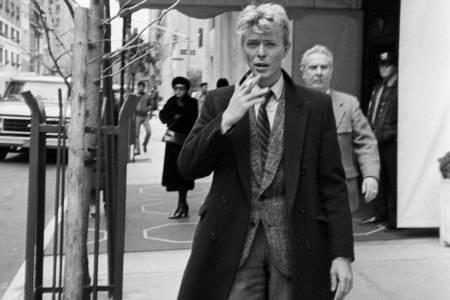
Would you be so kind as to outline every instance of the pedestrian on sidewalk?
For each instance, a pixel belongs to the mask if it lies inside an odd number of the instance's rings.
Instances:
[[[201,111],[201,108],[203,104],[205,96],[208,90],[208,83],[204,82],[203,81],[200,85],[200,90],[193,93],[192,92],[192,97],[196,99],[198,102],[198,110]]]
[[[316,300],[343,299],[352,289],[352,275],[351,262],[354,258],[352,224],[344,173],[341,161],[331,100],[329,95],[295,85],[291,78],[281,67],[282,60],[288,53],[290,46],[289,22],[284,8],[278,4],[247,5],[238,17],[237,28],[244,56],[250,70],[236,85],[207,92],[200,116],[184,144],[178,162],[181,174],[192,180],[214,174],[210,191],[199,211],[200,218],[194,239],[191,254],[182,280],[178,300],[210,299],[221,300],[254,299],[312,299]]]
[[[172,85],[175,95],[168,99],[166,103],[159,113],[160,120],[163,124],[167,124],[169,130],[179,135],[186,136],[191,130],[198,116],[198,111],[197,100],[191,98],[188,94],[190,87],[190,81],[183,77],[177,77],[172,80]],[[165,186],[167,191],[178,191],[178,202],[176,210],[169,215],[169,219],[177,219],[183,217],[188,217],[189,208],[187,202],[187,193],[194,188],[194,181],[184,179],[179,172],[177,165],[177,160],[181,150],[182,145],[169,142],[166,143],[162,181],[162,185]]]
[[[145,94],[145,84],[142,80],[138,84],[138,91],[139,101],[136,106],[135,134],[135,150],[134,155],[140,155],[140,128],[142,124],[145,129],[146,133],[143,144],[142,144],[144,152],[147,152],[147,147],[149,140],[151,136],[151,130],[149,121],[153,108],[152,100],[149,95]]]
[[[350,208],[352,212],[358,209],[360,200],[364,193],[364,200],[368,203],[374,199],[378,192],[378,182],[380,166],[380,161],[377,144],[377,141],[367,120],[360,108],[359,101],[355,96],[329,88],[333,72],[333,53],[326,47],[322,45],[316,45],[304,52],[301,60],[300,69],[304,83],[308,87],[329,94],[332,99],[333,109],[335,118],[342,161],[346,175],[346,179]],[[360,188],[357,186],[361,175],[362,181]]]

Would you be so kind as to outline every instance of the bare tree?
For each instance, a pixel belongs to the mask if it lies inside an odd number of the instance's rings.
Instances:
[[[101,45],[104,41],[103,30],[114,19],[137,9],[148,0],[143,0],[135,5],[129,7],[125,5],[117,14],[108,19],[103,18],[104,1],[110,0],[91,0],[90,9],[74,8],[71,0],[64,0],[74,22],[74,28],[69,31],[74,33],[73,45],[69,47],[63,43],[61,36],[56,31],[52,8],[42,8],[40,0],[30,0],[34,12],[43,29],[49,55],[52,65],[45,63],[36,55],[25,49],[32,58],[36,59],[49,70],[61,76],[71,92],[68,96],[72,111],[68,133],[69,142],[68,146],[69,160],[67,178],[67,197],[65,246],[66,252],[64,276],[64,294],[67,299],[85,299],[83,287],[88,284],[89,278],[87,263],[87,237],[89,204],[91,197],[93,171],[85,162],[93,159],[91,149],[96,147],[95,137],[86,135],[84,127],[95,127],[100,121],[98,117],[100,108],[100,91],[101,80],[112,76],[125,69],[135,73],[144,72],[148,69],[147,64],[156,67],[158,48],[166,46],[153,42],[145,43],[141,37],[145,30],[156,24],[181,1],[178,0],[155,20],[149,23],[145,28],[131,36],[125,41],[123,47],[109,53],[104,53]],[[115,73],[109,68],[101,68],[103,61],[111,61],[111,67],[119,62],[122,52],[129,52],[127,63]],[[72,74],[64,74],[59,63],[61,58],[69,54],[72,58]],[[52,40],[63,49],[62,53],[57,54],[52,47]]]

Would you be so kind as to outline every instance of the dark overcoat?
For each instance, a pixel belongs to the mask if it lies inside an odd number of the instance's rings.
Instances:
[[[311,300],[330,299],[330,267],[332,259],[339,256],[354,258],[353,245],[352,222],[347,196],[344,171],[342,166],[330,96],[294,84],[288,75],[284,73],[286,90],[283,166],[285,173],[285,198],[287,204],[294,258],[294,273],[293,277],[294,299],[306,299]],[[236,124],[229,135],[220,134],[220,125],[223,112],[227,107],[234,90],[232,86],[211,91],[207,94],[200,116],[185,143],[179,157],[178,163],[180,171],[185,177],[193,179],[206,176],[214,172],[211,189],[199,211],[200,219],[195,235],[191,254],[182,281],[178,299],[185,300],[211,299],[218,300],[227,299],[237,271],[250,220],[250,134],[248,113]]]
[[[187,134],[190,132],[198,116],[198,110],[197,101],[187,95],[186,95],[181,98],[182,105],[179,104],[175,96],[169,98],[159,114],[160,120],[172,130],[178,133]],[[166,143],[164,161],[162,180],[162,185],[166,187],[167,191],[175,191],[183,189],[190,190],[194,188],[194,180],[187,180],[180,175],[177,165],[177,160],[181,150],[181,146]],[[179,115],[178,119],[175,115]]]

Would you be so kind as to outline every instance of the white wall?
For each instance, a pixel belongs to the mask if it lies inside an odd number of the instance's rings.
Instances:
[[[437,227],[439,223],[439,198],[441,177],[439,172],[437,159],[450,150],[450,14],[450,1],[446,0],[425,1],[421,0],[402,1],[400,23],[399,70],[399,91],[398,180],[398,226],[403,227]]]

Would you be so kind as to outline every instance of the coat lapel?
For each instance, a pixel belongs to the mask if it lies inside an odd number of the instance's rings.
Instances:
[[[250,186],[251,166],[250,161],[250,144],[249,117],[247,112],[243,117],[237,124],[236,122],[233,132],[230,136],[232,142],[232,146],[235,158],[238,171],[239,177],[243,186],[248,200],[250,201],[251,197]]]
[[[343,119],[345,112],[343,105],[344,105],[343,101],[340,98],[332,89],[330,92],[330,95],[332,99],[333,108],[336,124],[336,128],[340,128],[339,127]]]
[[[308,102],[304,101],[297,92],[295,86],[291,80],[286,80],[286,91],[284,141],[285,145],[284,150],[284,157],[285,183],[286,181],[285,192],[286,200],[288,204],[288,209],[291,209],[294,202],[297,191],[298,181],[300,173],[301,164],[301,160],[304,148],[305,135],[309,113],[309,107]]]

